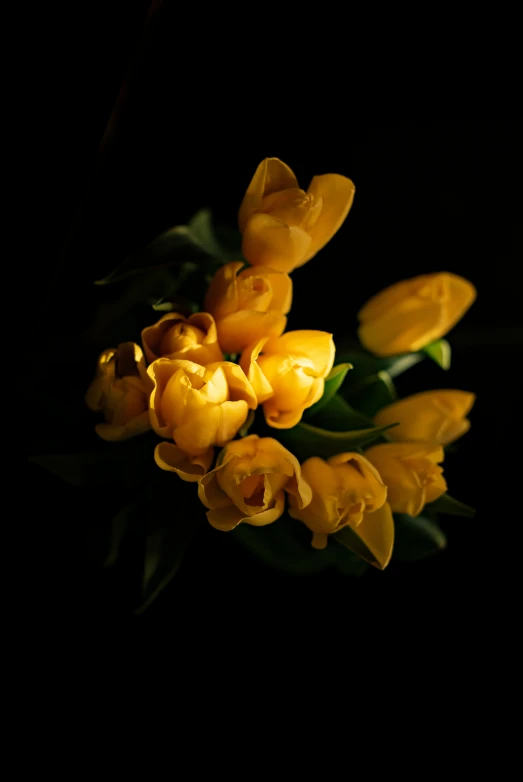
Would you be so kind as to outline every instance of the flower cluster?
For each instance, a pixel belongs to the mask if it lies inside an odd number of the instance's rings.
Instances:
[[[141,344],[123,343],[100,354],[96,376],[85,397],[90,409],[104,413],[105,422],[96,424],[97,435],[108,441],[125,440],[152,429],[160,438],[153,455],[158,466],[196,484],[211,526],[227,532],[242,523],[258,527],[274,524],[284,513],[286,501],[289,515],[310,529],[314,549],[326,548],[330,535],[353,534],[383,568],[390,559],[394,537],[393,512],[414,516],[447,491],[442,466],[444,447],[467,432],[474,395],[465,391],[443,390],[424,392],[381,407],[369,422],[382,437],[365,450],[358,446],[326,457],[322,452],[300,461],[285,445],[285,431],[299,426],[305,413],[321,400],[333,372],[336,351],[332,334],[319,330],[285,331],[294,288],[290,273],[314,257],[341,227],[351,207],[356,189],[349,178],[335,174],[314,177],[307,191],[302,190],[289,166],[272,157],[259,164],[239,209],[243,259],[223,264],[215,273],[203,298],[203,311],[187,316],[173,310],[142,331]],[[380,358],[415,352],[442,338],[464,314],[476,296],[470,282],[450,273],[436,273],[400,282],[375,295],[359,312],[359,340],[368,353]],[[271,428],[273,437],[247,433],[259,406],[263,411],[262,426]]]

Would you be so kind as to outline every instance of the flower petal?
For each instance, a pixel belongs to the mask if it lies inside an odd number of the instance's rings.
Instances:
[[[300,262],[298,266],[312,258],[334,235],[340,228],[347,216],[354,200],[355,187],[352,181],[346,177],[335,174],[329,174],[314,177],[307,192],[315,199],[323,199],[323,204],[320,215],[313,226],[309,229],[312,239],[311,244],[305,258]]]
[[[253,265],[265,265],[281,272],[289,272],[303,263],[311,243],[311,236],[300,227],[287,225],[276,218],[268,214],[257,212],[249,218],[244,230],[242,248],[243,256]]]
[[[249,310],[243,310],[230,315],[218,322],[219,341],[223,349],[229,353],[239,353],[247,346],[263,337],[277,337],[286,329],[287,317],[274,309],[266,313]]]
[[[247,348],[243,352],[241,356],[240,365],[247,377],[256,395],[259,404],[263,403],[273,395],[273,389],[257,362],[259,354],[268,339],[264,338],[253,343]]]
[[[216,320],[223,318],[237,309],[237,293],[236,278],[239,271],[244,265],[241,261],[233,261],[219,268],[210,283],[205,299],[204,306],[205,310],[211,313]]]
[[[274,354],[285,354],[307,356],[313,363],[316,376],[325,378],[331,370],[334,362],[335,350],[332,334],[327,332],[312,330],[298,330],[288,332],[276,339],[270,339],[263,348],[263,353],[267,355]]]
[[[242,400],[230,401],[222,403],[218,408],[220,413],[220,417],[214,438],[214,444],[222,447],[235,437],[238,431],[247,418],[248,410],[248,405],[246,401]]]
[[[155,462],[161,469],[177,473],[181,479],[190,482],[197,482],[201,477],[205,475],[212,462],[214,454],[214,449],[209,447],[208,451],[198,456],[190,456],[183,451],[177,446],[167,441],[163,441],[157,445],[154,454]]]
[[[239,226],[242,233],[245,229],[245,225],[252,212],[260,207],[263,197],[275,192],[298,187],[295,175],[287,165],[277,158],[266,158],[259,165],[248,187],[239,211]]]
[[[351,524],[349,525],[353,531],[377,561],[371,563],[380,569],[384,569],[390,561],[392,555],[394,540],[394,524],[392,512],[390,504],[387,502],[378,509],[372,512],[364,512],[362,521],[356,526]]]
[[[272,290],[272,296],[270,309],[279,311],[283,314],[287,314],[291,308],[292,300],[292,281],[289,275],[275,270],[268,266],[262,266],[258,265],[243,270],[239,275],[239,279],[254,277],[265,276],[268,280]]]

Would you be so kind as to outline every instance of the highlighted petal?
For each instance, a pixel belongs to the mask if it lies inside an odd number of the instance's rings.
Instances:
[[[253,214],[247,222],[243,236],[242,251],[246,259],[253,265],[266,265],[280,272],[289,272],[305,261],[311,242],[311,236],[300,227],[287,225],[269,214],[259,212]]]
[[[259,208],[264,197],[279,191],[299,187],[295,175],[287,165],[277,158],[266,158],[259,165],[249,185],[239,210],[239,226],[242,233],[245,229],[246,223],[252,212]]]
[[[212,462],[214,454],[214,449],[209,447],[208,451],[198,456],[190,456],[183,451],[177,446],[172,443],[165,441],[157,445],[154,453],[154,457],[157,465],[163,470],[175,472],[184,480],[190,482],[197,482],[200,478],[206,474]]]
[[[343,176],[335,174],[329,174],[314,177],[308,190],[308,194],[312,196],[314,200],[322,199],[323,203],[320,213],[313,226],[309,230],[313,240],[306,255],[298,265],[299,266],[312,258],[334,235],[340,228],[347,216],[354,200],[355,186],[351,180]]]

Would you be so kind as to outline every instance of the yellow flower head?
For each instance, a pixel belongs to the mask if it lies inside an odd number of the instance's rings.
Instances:
[[[417,351],[434,341],[443,337],[463,316],[475,300],[476,291],[473,285],[465,279],[452,273],[443,272],[438,274],[421,275],[392,285],[371,298],[358,313],[360,324],[358,335],[363,346],[378,356],[386,356]]]
[[[263,337],[277,337],[284,331],[287,321],[286,315],[291,307],[292,299],[292,283],[290,277],[267,267],[246,268],[240,272],[243,264],[239,262],[231,262],[218,270],[210,284],[205,301],[205,308],[215,317],[220,345],[227,353],[238,353],[249,344]]]
[[[215,362],[204,367],[194,362],[178,359],[159,358],[149,366],[148,373],[153,383],[153,389],[150,400],[150,412],[152,428],[162,437],[172,439],[185,454],[208,457],[209,450],[214,446],[222,447],[233,438],[247,418],[249,408],[255,409],[257,405],[255,394],[248,380],[239,366],[230,362]]]
[[[220,530],[229,531],[242,522],[255,526],[264,526],[275,521],[282,515],[284,508],[284,492],[288,493],[298,508],[304,508],[311,500],[311,490],[302,476],[299,461],[274,438],[260,438],[256,435],[252,435],[232,442],[221,452],[216,468],[203,477],[199,484],[199,498],[208,509],[207,516],[211,525]]]
[[[251,264],[268,266],[283,272],[290,272],[312,258],[334,235],[342,225],[352,205],[355,189],[351,180],[341,175],[329,174],[314,177],[307,192],[300,189],[294,174],[288,166],[277,158],[267,158],[259,165],[247,190],[239,211],[239,226],[243,236],[242,253]]]
[[[91,410],[104,413],[105,423],[100,423],[95,426],[96,433],[103,439],[110,441],[125,440],[145,432],[150,428],[148,405],[152,386],[146,372],[144,356],[140,347],[132,342],[120,343],[118,348],[103,351],[98,360],[96,375],[86,394],[86,403]]]
[[[184,359],[204,365],[224,359],[218,343],[217,332],[213,317],[207,312],[196,313],[187,318],[177,313],[172,312],[165,315],[155,324],[146,328],[142,332],[142,341],[145,355],[148,362],[152,362],[161,357]]]
[[[388,433],[389,437],[396,441],[419,441],[432,442],[445,446],[463,436],[470,429],[470,422],[466,417],[475,402],[475,395],[464,391],[446,389],[422,392],[405,398],[381,409],[373,419],[377,427],[397,423]]]
[[[405,513],[411,516],[417,516],[426,504],[436,500],[446,491],[447,487],[440,464],[444,458],[443,448],[433,443],[413,442],[378,444],[365,451],[365,456],[376,468],[387,487],[388,493],[387,497],[393,512]]]
[[[300,420],[304,411],[320,399],[324,390],[324,381],[333,366],[335,351],[332,335],[323,331],[302,330],[288,332],[279,338],[271,339],[263,339],[252,345],[243,352],[240,363],[256,394],[259,403],[263,403],[266,421],[271,426],[277,428],[289,428],[295,426]]]
[[[313,533],[312,545],[316,548],[326,548],[328,535],[339,531],[346,526],[357,529],[358,534],[373,550],[381,552],[380,560],[384,568],[391,556],[394,533],[391,510],[387,503],[387,489],[378,471],[365,457],[357,453],[348,452],[337,455],[325,461],[317,457],[310,458],[302,464],[302,473],[312,490],[312,502],[300,510],[291,496],[289,514],[304,523]]]

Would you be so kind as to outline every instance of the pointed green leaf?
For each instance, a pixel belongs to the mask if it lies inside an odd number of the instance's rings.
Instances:
[[[315,418],[315,425],[333,431],[345,431],[355,429],[371,428],[375,425],[371,419],[353,408],[340,394],[335,394],[318,414]]]
[[[166,587],[178,572],[184,557],[200,525],[204,520],[203,508],[198,500],[195,484],[182,481],[172,474],[158,470],[148,485],[145,530],[145,549],[141,601],[135,613],[140,614],[144,612]]]
[[[357,387],[353,389],[349,386],[343,389],[342,394],[345,399],[355,408],[368,417],[372,419],[377,412],[382,408],[393,403],[397,398],[396,390],[393,382],[389,374],[385,370],[381,370],[376,375],[372,375],[359,383]]]
[[[445,493],[435,501],[426,505],[426,509],[434,512],[457,516],[461,516],[471,518],[475,516],[476,510]]]
[[[380,358],[373,355],[362,350],[363,351],[343,351],[337,355],[337,359],[341,362],[348,362],[353,365],[353,369],[347,379],[347,385],[354,386],[371,375],[376,375],[382,371],[386,371],[391,378],[398,376],[425,358],[424,354],[420,352],[399,354],[395,356]]]
[[[394,514],[395,532],[394,558],[400,561],[413,561],[427,557],[444,549],[447,544],[445,535],[436,523],[423,516],[411,517],[405,514]]]
[[[394,523],[389,504],[385,504],[383,507],[371,513],[364,514],[363,518],[360,524],[356,526],[347,525],[333,536],[334,540],[352,551],[368,563],[382,570],[387,566],[391,558],[394,542]]]
[[[311,547],[312,534],[304,525],[285,514],[274,523],[263,527],[256,527],[246,524],[240,524],[230,535],[255,556],[270,566],[289,573],[305,575],[320,572],[330,567],[335,567],[346,575],[360,575],[364,572],[366,565],[360,558],[331,541],[325,550],[317,550]]]
[[[95,285],[105,285],[115,283],[142,272],[148,269],[175,265],[179,266],[188,261],[202,262],[209,255],[193,239],[187,226],[176,226],[166,231],[157,237],[144,248],[137,252],[132,254],[111,273],[106,277],[96,281]]]
[[[422,351],[444,370],[448,370],[451,365],[451,347],[447,340],[443,339],[440,339],[426,346]]]
[[[317,415],[330,401],[334,396],[342,384],[348,371],[353,368],[350,363],[343,363],[333,367],[325,381],[324,393],[319,401],[306,411],[306,417],[311,418]]]
[[[216,237],[212,221],[212,212],[208,209],[202,209],[193,216],[188,225],[189,233],[191,240],[210,256],[220,260],[227,260],[227,254],[220,245]]]
[[[305,423],[301,423],[290,429],[283,429],[278,431],[278,438],[302,461],[312,456],[326,458],[347,451],[351,451],[375,441],[380,435],[391,427],[390,425],[381,427],[374,427],[349,431],[331,431],[313,426]]]

